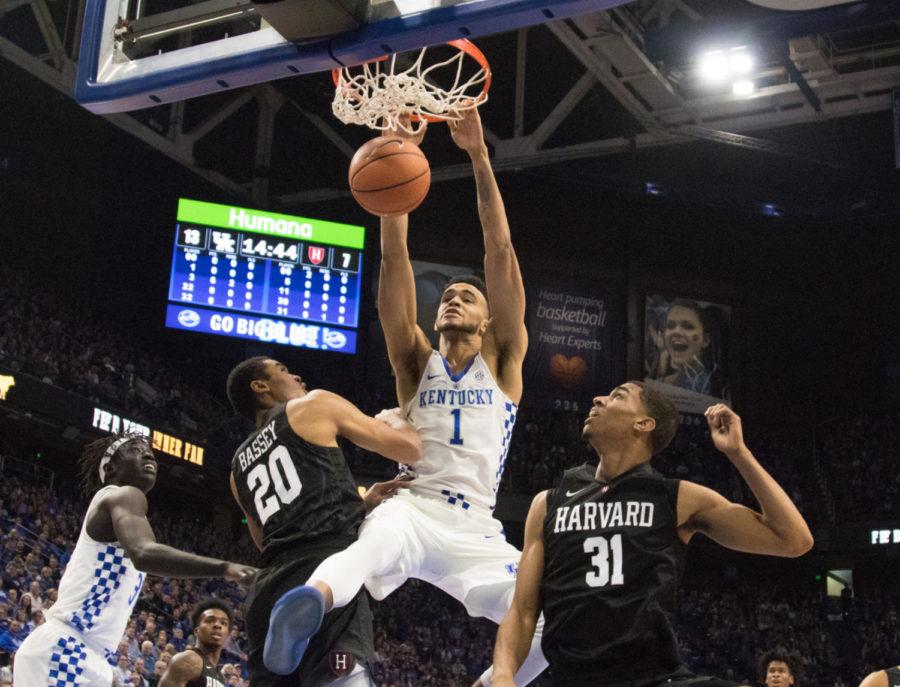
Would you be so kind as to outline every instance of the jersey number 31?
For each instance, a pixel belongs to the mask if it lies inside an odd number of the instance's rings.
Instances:
[[[586,574],[586,582],[591,587],[619,586],[624,584],[622,553],[622,534],[616,534],[609,538],[598,536],[585,539],[584,544],[584,553],[593,554],[590,562],[595,568]]]
[[[283,446],[278,446],[271,451],[267,463],[260,462],[251,469],[247,475],[247,485],[253,496],[256,509],[261,525],[264,525],[269,518],[280,510],[283,505],[288,505],[298,497],[302,489],[302,484],[287,448]],[[275,494],[270,494],[270,486],[274,486]]]

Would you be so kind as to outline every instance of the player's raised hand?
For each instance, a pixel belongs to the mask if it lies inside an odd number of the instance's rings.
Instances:
[[[243,586],[249,586],[253,581],[258,570],[257,568],[241,564],[231,563],[229,561],[223,574],[224,579],[237,583]]]
[[[366,504],[367,510],[370,511],[381,504],[385,500],[392,498],[400,489],[409,488],[409,484],[412,480],[406,476],[400,476],[386,482],[378,482],[373,484],[367,491],[363,499]]]
[[[477,106],[461,112],[461,118],[457,121],[450,120],[448,123],[453,141],[457,146],[471,155],[480,151],[484,146],[484,134]]]
[[[716,448],[730,457],[737,454],[745,448],[741,419],[736,413],[724,404],[716,404],[708,408],[705,413],[712,439]]]

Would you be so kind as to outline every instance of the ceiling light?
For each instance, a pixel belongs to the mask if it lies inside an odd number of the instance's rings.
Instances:
[[[704,80],[712,83],[724,81],[729,75],[730,71],[729,60],[727,55],[721,51],[713,51],[705,53],[701,58],[700,63],[700,72]]]
[[[733,93],[737,96],[748,96],[753,94],[755,90],[755,85],[753,81],[749,80],[738,80],[733,83],[732,86]]]
[[[732,73],[742,75],[748,74],[752,71],[754,64],[754,57],[744,48],[738,48],[731,51],[729,58],[729,66]]]

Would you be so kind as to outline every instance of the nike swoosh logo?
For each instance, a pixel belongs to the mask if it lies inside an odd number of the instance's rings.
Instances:
[[[581,489],[574,492],[571,492],[567,491],[566,494],[567,497],[572,497],[580,493],[586,489],[588,488],[586,487]]]
[[[430,380],[441,376],[441,374],[436,374],[434,375],[429,375],[428,374],[427,379]]]

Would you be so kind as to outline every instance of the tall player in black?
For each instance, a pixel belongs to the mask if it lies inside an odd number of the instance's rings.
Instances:
[[[731,684],[712,678],[696,678],[680,661],[674,624],[677,604],[677,589],[687,542],[699,531],[726,547],[745,552],[797,557],[810,549],[814,540],[803,518],[783,490],[759,464],[744,443],[740,418],[723,404],[708,408],[706,416],[715,446],[729,457],[759,502],[761,513],[730,502],[714,491],[687,481],[665,479],[648,465],[651,457],[669,444],[677,427],[677,411],[666,397],[640,382],[629,382],[595,399],[582,433],[600,458],[596,470],[587,465],[566,471],[558,488],[537,494],[529,512],[513,604],[500,626],[494,656],[493,687],[512,687],[515,672],[527,654],[539,612],[546,616],[542,648],[550,664],[550,684],[560,687],[625,685],[639,687],[702,685],[709,687]]]
[[[191,615],[191,623],[198,644],[174,655],[159,683],[159,687],[226,687],[226,678],[218,667],[221,653],[229,638],[230,629],[233,623],[232,609],[222,600],[215,598],[209,598],[198,603],[194,608]]]
[[[874,672],[867,676],[860,685],[860,687],[900,687],[900,666]]]
[[[289,656],[273,662],[265,647],[271,619],[271,635],[297,632],[296,624],[320,619],[323,611],[279,616],[278,601],[288,592],[303,585],[321,561],[352,544],[366,512],[400,487],[400,479],[374,486],[362,500],[337,442],[341,436],[361,447],[406,464],[418,461],[422,446],[416,431],[395,412],[384,412],[375,419],[367,416],[344,398],[323,390],[308,391],[299,376],[290,373],[281,362],[258,356],[237,365],[228,376],[227,393],[236,411],[255,422],[257,428],[238,449],[232,461],[231,491],[247,517],[251,535],[262,553],[261,568],[246,600],[250,679],[254,687],[318,687],[339,682],[341,686],[371,685],[369,666],[373,656],[372,619],[365,591],[348,605],[328,614],[310,643],[298,668],[279,670],[280,665],[297,665]],[[321,597],[310,599],[310,603],[321,603]]]

